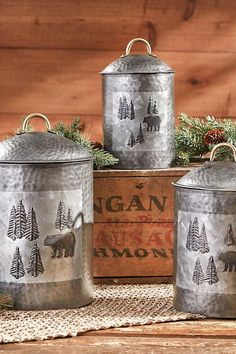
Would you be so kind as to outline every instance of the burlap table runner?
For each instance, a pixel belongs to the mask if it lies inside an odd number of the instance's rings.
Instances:
[[[104,285],[100,286],[95,286],[95,297],[94,302],[90,305],[79,309],[63,310],[35,311],[24,311],[0,310],[0,342],[5,343],[49,339],[70,336],[75,336],[85,331],[103,329],[115,327],[150,324],[154,323],[163,322],[202,318],[202,316],[179,312],[175,311],[172,305],[172,285],[125,285],[113,286]]]

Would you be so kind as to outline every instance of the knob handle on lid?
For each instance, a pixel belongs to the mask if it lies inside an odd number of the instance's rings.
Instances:
[[[217,149],[219,149],[221,147],[227,147],[231,149],[233,153],[234,160],[236,163],[236,147],[233,145],[229,143],[220,143],[218,144],[212,149],[210,157],[210,161],[214,161]]]
[[[29,126],[29,122],[34,118],[36,118],[36,117],[41,119],[44,120],[48,131],[51,131],[51,125],[47,117],[44,115],[40,113],[33,113],[29,115],[24,119],[22,127],[22,131],[23,133],[28,131]]]
[[[150,45],[148,41],[142,38],[134,38],[134,39],[130,41],[127,45],[126,49],[125,54],[124,54],[120,57],[125,57],[129,55],[130,54],[131,48],[135,42],[144,42],[146,45],[147,51],[150,56],[152,56],[156,57],[156,55],[154,54],[152,54],[152,50]]]

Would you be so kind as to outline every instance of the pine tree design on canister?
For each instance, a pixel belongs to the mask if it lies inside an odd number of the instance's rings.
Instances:
[[[26,214],[24,205],[22,200],[20,200],[17,205],[16,208],[16,238],[20,239],[24,236],[26,224]]]
[[[199,258],[198,258],[196,262],[193,275],[192,279],[194,283],[198,285],[203,283],[205,279],[203,271],[201,265]]]
[[[207,267],[205,281],[209,283],[209,285],[211,285],[216,283],[220,280],[219,279],[217,275],[217,272],[213,256],[212,255],[209,259],[208,265]]]
[[[157,103],[155,100],[153,108],[153,113],[154,115],[158,115],[159,111],[158,113],[157,104]]]
[[[136,144],[136,142],[133,132],[131,131],[127,145],[131,147],[131,148],[135,146]]]
[[[71,208],[68,208],[67,217],[67,228],[70,228],[68,229],[72,228],[73,224],[73,216]]]
[[[27,269],[27,273],[34,277],[36,277],[44,272],[44,269],[40,254],[40,251],[37,245],[37,242],[35,241],[34,245],[31,251],[29,263]]]
[[[191,253],[192,249],[192,221],[190,221],[189,226],[188,234],[187,236],[186,247]]]
[[[128,118],[131,120],[134,120],[135,118],[135,111],[133,101],[131,100],[129,105],[126,96],[124,96],[119,98],[118,111],[117,116],[119,120],[124,120]]]
[[[137,143],[141,144],[144,143],[144,138],[142,128],[141,122],[140,125],[136,138],[136,145]]]
[[[203,223],[200,235],[200,252],[203,253],[208,253],[210,251],[208,243],[206,231],[205,224]]]
[[[151,115],[152,113],[152,100],[150,96],[149,99],[147,109],[147,115]]]
[[[210,250],[208,243],[205,225],[203,222],[200,235],[199,234],[199,224],[198,219],[199,218],[195,217],[193,222],[191,221],[190,220],[189,226],[186,243],[186,247],[190,252],[192,251],[196,252],[199,251],[202,253],[208,253]]]
[[[123,119],[127,119],[129,116],[129,106],[127,100],[127,99],[124,95],[123,99],[122,116]]]
[[[40,235],[38,228],[38,226],[35,212],[33,208],[34,207],[31,207],[28,212],[26,220],[25,237],[30,241],[36,240]]]
[[[129,116],[130,120],[136,119],[135,118],[135,116],[134,105],[132,101],[132,99],[130,103]]]
[[[24,277],[25,273],[25,272],[22,260],[19,249],[19,247],[16,247],[16,250],[14,255],[13,258],[12,264],[10,270],[10,274],[17,279]]]
[[[9,223],[8,225],[7,236],[13,240],[14,242],[16,239],[16,210],[15,206],[13,206],[10,213]]]
[[[198,219],[199,218],[195,217],[192,225],[191,238],[192,236],[192,249],[194,252],[198,251],[200,247],[199,230],[199,224]]]
[[[235,240],[234,235],[233,228],[231,223],[228,224],[228,225],[226,234],[224,238],[224,243],[228,246],[234,245],[235,244]]]
[[[158,115],[159,113],[157,105],[157,101],[155,100],[153,104],[153,98],[151,97],[149,97],[147,108],[147,114],[148,116],[153,115]]]
[[[56,229],[58,229],[62,231],[67,225],[67,219],[65,213],[65,205],[63,201],[61,199],[60,202],[59,201],[57,212],[55,224]]]
[[[119,99],[118,117],[119,120],[123,120],[123,102],[121,96]]]

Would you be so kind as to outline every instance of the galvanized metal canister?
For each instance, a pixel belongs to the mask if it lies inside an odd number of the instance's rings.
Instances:
[[[175,214],[175,249],[174,262],[175,274],[174,297],[174,306],[177,310],[203,314],[209,317],[236,318],[236,148],[229,144],[223,143],[218,145],[212,150],[211,160],[198,168],[194,169],[174,184],[176,189]],[[222,146],[228,146],[233,150],[234,162],[226,161],[213,161],[217,149]]]
[[[141,38],[136,38],[129,42],[126,49],[126,53],[106,67],[102,72],[103,90],[104,124],[103,123],[104,137],[104,145],[106,149],[119,159],[119,163],[114,167],[125,169],[141,169],[164,168],[169,167],[174,157],[174,79],[174,71],[165,63],[154,55],[151,50],[150,44],[145,40]],[[146,43],[148,55],[130,55],[131,46],[137,41],[141,41]]]
[[[21,133],[0,143],[0,235],[1,239],[0,256],[0,291],[12,293],[15,308],[26,310],[72,308],[82,306],[91,302],[93,297],[92,264],[92,233],[93,211],[93,166],[92,157],[79,145],[52,132],[49,121],[44,115],[36,113],[28,116],[24,122]],[[40,117],[46,121],[47,132],[28,132],[28,123],[34,117]]]

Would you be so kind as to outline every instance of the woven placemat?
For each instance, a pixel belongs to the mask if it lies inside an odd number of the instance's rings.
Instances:
[[[80,333],[92,330],[107,329],[105,328],[128,326],[150,324],[163,322],[202,318],[202,316],[179,312],[175,311],[172,305],[172,285],[117,285],[113,286],[105,285],[95,286],[95,298],[92,304],[83,308],[67,310],[29,311],[24,311],[4,310],[0,311],[0,342],[5,343],[18,342],[34,340],[41,340],[78,335]]]

